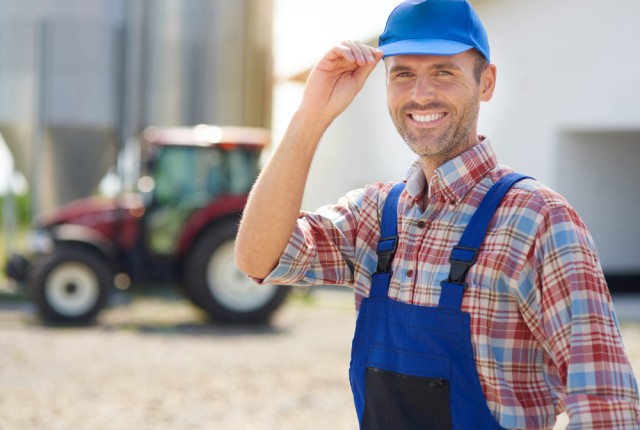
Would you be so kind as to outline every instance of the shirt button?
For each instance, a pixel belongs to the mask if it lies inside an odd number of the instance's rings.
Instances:
[[[417,224],[418,228],[422,229],[425,228],[426,224],[424,221],[419,221]]]
[[[412,277],[414,272],[412,271],[414,270],[408,270],[406,274],[408,278],[409,277]]]

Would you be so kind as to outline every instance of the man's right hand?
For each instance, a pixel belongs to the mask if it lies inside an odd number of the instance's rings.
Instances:
[[[329,123],[347,108],[361,89],[372,71],[383,56],[382,51],[359,42],[349,41],[344,41],[327,52],[320,62],[315,66],[308,78],[303,98],[299,108],[300,113],[326,119]]]

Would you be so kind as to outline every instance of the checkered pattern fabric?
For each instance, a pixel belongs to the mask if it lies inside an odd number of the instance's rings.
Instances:
[[[640,429],[637,384],[623,346],[615,314],[593,242],[584,224],[564,198],[535,181],[527,179],[516,185],[506,196],[491,222],[477,261],[468,274],[462,310],[470,314],[475,361],[488,406],[499,423],[506,428],[551,429],[558,413],[567,410],[574,429]],[[488,138],[480,144],[440,167],[428,187],[419,162],[413,165],[406,178],[407,186],[400,198],[398,210],[399,245],[393,264],[389,296],[397,301],[426,306],[437,306],[441,281],[447,278],[452,247],[457,244],[471,216],[492,184],[512,170],[498,164]],[[376,247],[379,237],[379,219],[386,196],[392,184],[377,183],[349,193],[335,205],[323,207],[313,213],[301,213],[295,230],[277,268],[262,282],[304,285],[342,284],[354,287],[356,308],[369,291],[371,276],[377,265]]]

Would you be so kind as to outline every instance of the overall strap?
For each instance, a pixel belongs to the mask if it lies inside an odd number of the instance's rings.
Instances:
[[[378,259],[376,272],[372,276],[372,283],[369,297],[387,297],[391,274],[391,264],[397,249],[398,240],[397,225],[397,210],[399,198],[405,187],[405,183],[401,182],[392,187],[388,195],[384,205],[380,222],[380,239],[377,246],[377,251]]]
[[[515,183],[530,177],[516,173],[512,173],[503,177],[494,184],[487,193],[476,211],[471,218],[458,245],[454,247],[450,257],[450,272],[447,280],[441,282],[442,290],[438,306],[445,308],[459,310],[461,306],[463,294],[466,287],[465,278],[470,267],[475,263],[479,250],[487,231],[489,223],[502,200],[506,194]]]

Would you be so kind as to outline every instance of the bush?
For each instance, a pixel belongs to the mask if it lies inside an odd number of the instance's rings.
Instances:
[[[16,217],[17,227],[23,227],[29,225],[31,219],[30,202],[30,198],[29,194],[19,194],[21,195],[7,196],[0,196],[0,225],[4,225],[6,212],[5,205],[8,199],[13,199],[13,203],[16,213]]]

